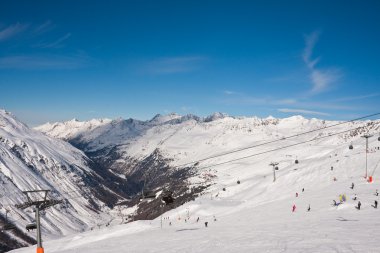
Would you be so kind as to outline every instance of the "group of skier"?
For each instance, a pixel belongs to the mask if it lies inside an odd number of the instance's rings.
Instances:
[[[361,208],[361,204],[362,205],[360,201],[360,199],[357,204],[358,205],[354,207],[358,210],[362,209]],[[374,204],[372,205],[371,206],[376,209],[377,209],[378,201],[376,200],[374,200]],[[374,194],[375,196],[379,196],[378,190],[377,188]],[[353,199],[354,201],[358,200],[358,198],[356,194],[355,194]],[[350,188],[353,189],[354,189],[354,183],[352,183]]]
[[[333,206],[338,206],[346,201],[346,196],[347,195],[343,194],[339,196],[339,202],[338,202],[335,200],[333,200]],[[357,205],[354,207],[358,210],[360,210],[362,205],[362,204],[358,198],[356,193],[353,198],[354,202],[358,200]],[[378,204],[378,200],[374,200],[374,204],[372,205],[371,206],[376,209],[377,209]],[[297,208],[295,203],[292,207],[292,212],[295,212]],[[355,184],[353,182],[349,188],[353,190],[355,188]],[[379,196],[379,193],[377,188],[374,194],[375,196]],[[311,207],[309,203],[307,210],[307,212],[311,211]],[[298,198],[300,193],[296,192],[295,195],[296,198]],[[302,192],[304,192],[304,188],[302,188]]]
[[[296,206],[294,203],[292,207],[292,212],[295,212],[297,207]],[[307,212],[311,211],[311,207],[309,203],[307,210]],[[299,197],[299,193],[297,192],[296,191],[295,197],[298,198]],[[306,191],[304,190],[306,189],[302,188],[302,192]]]
[[[358,210],[360,210],[362,205],[361,201],[359,200],[357,194],[355,193],[353,198],[351,198],[355,201],[358,201],[356,206],[354,207]],[[341,204],[346,201],[345,196],[346,195],[340,195],[340,200],[340,202],[335,202],[337,201],[333,200],[333,206],[337,206]],[[371,206],[376,209],[377,209],[378,201],[376,200],[374,200],[374,204],[372,205]],[[355,188],[355,183],[354,185],[353,181],[350,187],[352,190]],[[379,196],[379,195],[377,188],[374,194],[375,196]],[[341,197],[342,196],[344,196],[344,198]]]

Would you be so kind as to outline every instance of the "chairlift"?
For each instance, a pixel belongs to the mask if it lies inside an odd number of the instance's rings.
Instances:
[[[298,157],[296,155],[295,164],[298,164],[299,162]]]
[[[6,213],[4,225],[3,224],[2,230],[12,230],[16,228],[16,226],[10,222],[8,220],[8,213],[11,211],[7,209],[6,208]]]
[[[152,191],[144,191],[141,193],[140,200],[143,200],[152,199],[156,198],[156,194]]]
[[[277,167],[276,165],[275,170],[279,170],[278,165]]]
[[[26,229],[29,233],[30,230],[33,230],[37,228],[37,224],[35,223],[30,223],[26,225]]]
[[[2,230],[12,230],[16,229],[16,226],[14,224],[10,223],[5,223],[2,228]]]

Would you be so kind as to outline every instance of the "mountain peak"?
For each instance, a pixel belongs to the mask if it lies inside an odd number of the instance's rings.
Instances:
[[[149,122],[157,124],[161,124],[171,120],[181,118],[181,116],[176,113],[171,113],[166,115],[156,114]]]
[[[229,115],[225,113],[217,112],[213,113],[213,114],[206,117],[204,121],[207,122],[213,121],[215,120],[222,119],[228,117],[229,117]]]

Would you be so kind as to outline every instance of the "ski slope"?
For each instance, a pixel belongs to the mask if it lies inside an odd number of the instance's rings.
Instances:
[[[190,180],[194,186],[201,181],[210,184],[209,188],[195,200],[168,212],[163,215],[162,229],[160,218],[150,221],[138,221],[127,224],[105,227],[45,242],[44,247],[47,252],[192,252],[380,252],[380,211],[371,206],[380,197],[375,195],[376,189],[380,189],[378,165],[380,160],[380,143],[377,139],[379,131],[379,121],[366,121],[342,125],[292,139],[285,140],[204,161],[198,164],[199,174]],[[174,158],[172,164],[178,166],[213,155],[248,146],[282,138],[297,133],[325,127],[334,123],[315,119],[306,119],[297,116],[285,119],[269,119],[220,117],[214,120],[201,122],[191,119],[172,124],[162,124],[146,129],[128,145],[121,147],[127,155],[134,156],[143,156],[158,147],[169,157]],[[365,133],[377,134],[369,141],[368,164],[368,175],[373,176],[375,182],[369,183],[364,179],[365,169],[365,140],[360,136]],[[273,182],[271,162],[278,162],[279,169],[276,173],[277,180]],[[332,206],[333,200],[339,201],[340,194],[347,195],[347,201],[338,206]],[[213,165],[250,155],[255,156],[217,166]],[[307,143],[282,149],[277,148],[302,142],[312,140]],[[32,248],[23,248],[11,252],[31,252]],[[363,205],[360,211],[355,208],[359,199]],[[353,151],[347,148],[351,142],[355,145]],[[337,135],[330,135],[342,131],[348,132]],[[296,211],[292,212],[292,205],[296,205]],[[353,200],[353,195],[357,194],[358,200]],[[353,182],[355,185],[354,189],[349,188]],[[309,205],[312,211],[306,212]],[[207,229],[203,222],[208,222]],[[265,151],[269,153],[256,155]],[[295,164],[297,158],[299,163]]]

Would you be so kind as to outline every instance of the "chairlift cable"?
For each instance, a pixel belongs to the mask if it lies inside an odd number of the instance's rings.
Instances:
[[[296,146],[311,142],[316,140],[328,138],[332,136],[338,135],[344,133],[359,129],[364,127],[359,127],[355,128],[339,132],[320,137],[314,138],[310,140],[300,142],[281,147],[265,151],[249,155],[233,159],[229,160],[219,163],[209,165],[201,167],[198,168],[200,169],[205,169],[217,166],[226,164],[237,161],[256,156],[272,152],[285,149],[287,148]]]
[[[340,122],[332,125],[304,132],[273,140],[258,144],[245,147],[227,152],[214,155],[190,162],[185,163],[177,166],[178,167],[183,167],[188,165],[192,165],[200,162],[219,157],[224,156],[231,154],[258,147],[289,139],[297,137],[311,133],[330,128],[337,126],[354,122],[362,119],[369,118],[375,116],[380,115],[380,111],[379,113],[375,113],[373,114],[367,115],[347,121]]]

